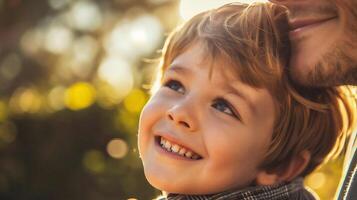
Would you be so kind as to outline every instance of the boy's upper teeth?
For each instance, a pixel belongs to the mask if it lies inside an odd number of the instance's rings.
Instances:
[[[191,158],[192,154],[192,152],[188,151],[185,153],[185,156]]]
[[[185,156],[185,157],[197,160],[197,159],[201,157],[195,153],[184,148],[177,144],[174,144],[167,140],[162,137],[160,137],[160,143],[162,147],[171,152],[179,154],[181,156]]]
[[[171,150],[171,146],[172,146],[170,142],[168,141],[166,141],[164,145],[165,148],[169,150]]]
[[[171,148],[172,151],[176,153],[180,150],[180,146],[176,144],[174,144]]]
[[[181,148],[178,153],[179,153],[179,155],[183,156],[186,152],[187,151],[183,148]]]

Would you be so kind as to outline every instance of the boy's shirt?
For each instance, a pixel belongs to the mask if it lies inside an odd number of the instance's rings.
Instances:
[[[303,183],[303,179],[299,178],[289,183],[285,183],[279,184],[272,186],[260,186],[252,187],[241,190],[232,191],[228,191],[216,194],[210,195],[189,195],[173,194],[169,194],[167,198],[163,197],[158,200],[238,200],[298,200],[315,200],[316,198],[308,191],[304,188]]]
[[[339,194],[338,200],[353,200],[357,199],[357,172],[356,174],[357,168],[357,158],[356,149],[354,149],[354,154],[349,167],[348,173],[346,174],[344,182],[342,187],[340,191],[340,196]]]
[[[356,134],[357,136],[357,130],[352,134],[349,147],[347,152],[346,157],[347,158],[345,162],[347,164],[345,169],[347,170],[344,174],[344,178],[340,183],[339,191],[338,195],[337,200],[352,200],[357,199],[357,139]]]

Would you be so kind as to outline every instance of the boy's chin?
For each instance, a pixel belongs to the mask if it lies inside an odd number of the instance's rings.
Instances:
[[[197,195],[206,195],[219,193],[225,191],[232,189],[231,187],[222,188],[222,185],[215,185],[211,183],[200,183],[200,181],[196,182],[192,181],[176,180],[171,180],[167,178],[158,176],[150,176],[150,174],[146,173],[145,174],[146,178],[150,184],[152,186],[155,188],[168,194],[176,194]]]
[[[156,177],[154,177],[146,176],[147,179],[151,186],[161,191],[163,191],[168,194],[183,194],[194,195],[207,194],[208,191],[203,191],[196,187],[191,186],[187,184],[179,184],[174,180],[161,179]],[[201,186],[204,187],[204,185]]]
[[[163,191],[168,194],[186,194],[193,195],[200,194],[200,192],[197,192],[197,188],[191,187],[189,185],[185,184],[177,184],[175,180],[159,179],[161,178],[146,176],[147,179],[151,186],[161,191]]]

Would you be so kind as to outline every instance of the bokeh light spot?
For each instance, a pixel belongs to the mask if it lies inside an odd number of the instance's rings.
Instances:
[[[11,112],[18,113],[35,113],[39,112],[43,103],[42,95],[35,89],[33,88],[18,88],[14,93],[11,98],[9,103]]]
[[[123,55],[127,58],[131,59],[135,59],[136,55],[130,41],[130,38],[128,33],[130,32],[130,23],[126,21],[117,24],[112,31],[105,36],[103,44],[107,54],[110,56]]]
[[[228,3],[237,2],[245,3],[262,2],[266,2],[269,0],[234,0],[217,0],[213,1],[199,0],[181,0],[180,3],[180,15],[182,19],[187,20],[194,16],[195,15],[206,10],[213,9]]]
[[[134,113],[138,113],[141,111],[147,100],[146,94],[141,90],[137,89],[133,89],[129,94],[124,100],[124,105],[126,109],[130,112]]]
[[[28,89],[24,91],[20,97],[19,102],[20,107],[23,111],[33,113],[37,112],[40,110],[41,102],[41,96],[36,90],[30,89]]]
[[[95,85],[97,89],[97,101],[100,106],[105,109],[112,109],[116,106],[122,101],[123,97],[117,89],[110,84],[104,81],[98,79],[98,80],[95,81]]]
[[[66,90],[65,87],[61,86],[57,86],[50,91],[48,95],[48,101],[49,105],[52,109],[57,111],[62,109],[66,106],[65,105],[64,99]]]
[[[118,159],[122,158],[126,156],[128,152],[128,146],[125,141],[124,141],[121,139],[114,139],[110,141],[107,146],[107,151],[110,156],[114,158]]]
[[[86,152],[83,158],[83,161],[82,161],[85,168],[91,172],[95,173],[99,173],[104,171],[105,167],[105,160],[103,154],[99,151],[95,150],[91,150],[91,151]]]
[[[77,62],[82,63],[91,63],[95,58],[99,49],[99,45],[96,39],[91,36],[87,35],[85,35],[75,40],[73,48],[73,53],[75,58]]]
[[[125,97],[131,90],[133,88],[134,82],[133,74],[131,69],[131,65],[125,60],[118,57],[111,57],[103,60],[99,67],[98,71],[98,75],[101,80],[105,81],[115,88],[117,93],[122,97]]]
[[[72,43],[74,37],[72,31],[66,27],[62,25],[56,24],[50,26],[47,33],[45,38],[45,42],[44,46],[46,50],[52,53],[57,54],[61,54],[67,52],[70,47]]]
[[[38,28],[34,28],[25,32],[22,36],[20,41],[20,45],[22,49],[26,54],[31,55],[36,54],[39,50],[41,47],[44,40],[43,38],[45,37],[43,31]]]
[[[163,29],[160,20],[155,17],[151,15],[142,15],[133,21],[131,25],[131,29],[129,33],[130,34],[129,36],[131,40],[133,47],[139,55],[146,55],[150,53],[155,50],[160,43],[162,38],[163,33]]]
[[[97,29],[101,26],[102,22],[102,18],[101,13],[98,7],[95,2],[89,1],[77,1],[73,6],[71,10],[72,22],[74,27],[80,30],[87,31],[93,31]]]
[[[306,184],[313,189],[318,189],[322,187],[326,182],[326,175],[324,173],[320,172],[315,172],[317,173],[314,173],[307,177]]]
[[[63,8],[69,4],[71,0],[48,0],[48,2],[51,8],[55,10],[59,10]]]
[[[97,41],[94,37],[87,35],[78,38],[73,42],[71,50],[66,53],[62,60],[57,63],[61,70],[67,70],[70,74],[74,75],[79,78],[79,77],[84,79],[90,77],[93,71],[95,66],[94,61],[96,57],[99,50],[98,47],[99,45]]]
[[[93,104],[95,100],[95,95],[96,93],[94,88],[89,83],[83,82],[79,82],[74,84],[67,89],[65,93],[65,103],[68,108],[72,110],[78,110],[86,108]]]
[[[138,59],[145,55],[149,54],[153,51],[158,48],[158,46],[162,41],[163,33],[163,29],[162,25],[160,21],[157,17],[151,15],[145,14],[138,17],[131,21],[127,20],[124,20],[117,24],[109,34],[105,37],[104,42],[104,47],[108,55],[113,55],[111,56],[119,55],[131,61]]]

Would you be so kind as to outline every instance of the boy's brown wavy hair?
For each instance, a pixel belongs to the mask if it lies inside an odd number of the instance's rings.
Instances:
[[[200,13],[173,31],[167,39],[162,52],[156,84],[160,84],[163,73],[177,56],[199,42],[206,51],[207,59],[223,59],[231,63],[226,70],[232,70],[243,83],[256,88],[266,88],[271,94],[275,100],[276,118],[270,147],[260,168],[272,170],[279,169],[288,165],[292,159],[304,151],[308,151],[311,155],[310,162],[300,176],[307,175],[326,159],[334,155],[338,155],[345,143],[346,138],[351,132],[356,119],[356,99],[351,88],[347,87],[314,89],[302,88],[293,84],[288,77],[288,65],[290,55],[289,30],[287,19],[286,8],[270,3],[240,4],[235,3],[225,5],[219,8]],[[152,91],[155,92],[155,86]]]

